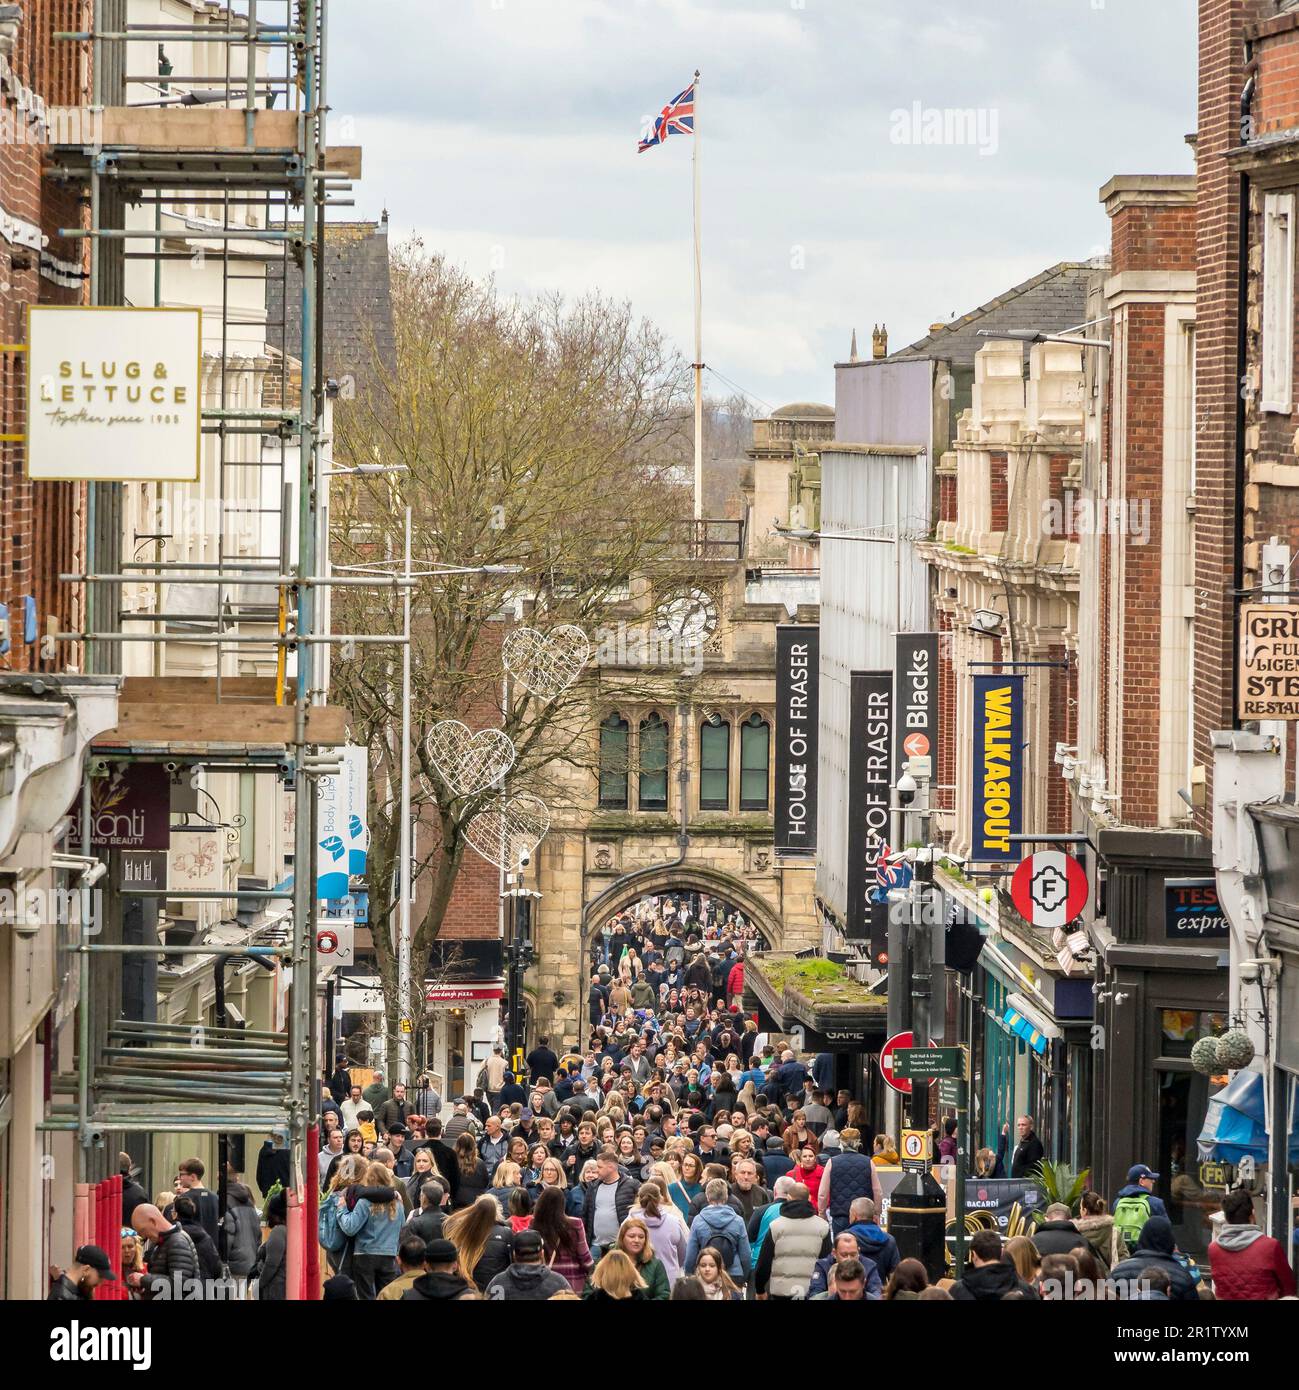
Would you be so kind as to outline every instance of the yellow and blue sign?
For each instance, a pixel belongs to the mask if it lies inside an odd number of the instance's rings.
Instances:
[[[1022,833],[1024,728],[1023,677],[1015,675],[975,675],[974,682],[972,838],[971,860],[982,862],[1003,862],[1019,854],[1010,837]]]

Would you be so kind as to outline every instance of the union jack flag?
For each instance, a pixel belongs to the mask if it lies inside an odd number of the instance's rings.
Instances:
[[[668,136],[675,133],[694,135],[694,116],[695,86],[693,82],[664,107],[654,121],[650,134],[641,139],[638,146],[638,152],[643,152],[665,141]]]
[[[890,863],[890,856],[894,853],[886,842],[881,841],[877,856],[875,901],[884,901],[889,890],[907,887],[912,877],[912,871],[909,865],[902,861]]]

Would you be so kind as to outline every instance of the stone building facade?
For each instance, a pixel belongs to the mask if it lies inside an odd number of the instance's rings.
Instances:
[[[803,949],[820,944],[812,862],[779,859],[773,840],[776,624],[817,621],[816,585],[793,585],[785,572],[767,579],[753,557],[743,523],[708,522],[706,541],[687,562],[632,582],[627,600],[609,611],[606,628],[593,635],[597,665],[588,679],[591,702],[585,749],[574,751],[566,805],[552,804],[552,827],[536,854],[530,885],[541,894],[535,913],[536,961],[524,981],[532,1034],[573,1045],[584,1030],[591,943],[609,917],[648,894],[697,892],[728,903],[756,924],[765,942],[774,949]],[[700,618],[692,638],[664,638],[663,615],[681,605]]]

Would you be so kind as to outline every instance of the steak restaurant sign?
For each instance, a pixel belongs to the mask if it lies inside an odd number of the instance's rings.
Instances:
[[[1293,721],[1299,719],[1299,604],[1261,602],[1244,604],[1240,608],[1239,641],[1238,717],[1243,720]]]
[[[142,481],[155,480],[192,481],[198,479],[201,441],[201,311],[196,308],[146,308],[33,306],[29,309],[27,367],[27,469],[29,477],[48,480]]]

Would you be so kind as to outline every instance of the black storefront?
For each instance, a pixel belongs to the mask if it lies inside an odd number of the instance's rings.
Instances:
[[[1156,1190],[1167,1204],[1180,1248],[1202,1257],[1211,1238],[1208,1218],[1218,1201],[1198,1186],[1197,1140],[1204,1124],[1209,1100],[1223,1079],[1198,1074],[1190,1062],[1191,1048],[1200,1037],[1225,1032],[1228,1025],[1229,949],[1226,924],[1217,910],[1209,843],[1195,832],[1096,828],[1086,858],[1092,889],[1086,924],[1097,956],[1092,1100],[1093,1184],[1112,1201],[1132,1164],[1145,1163],[1161,1174]]]

